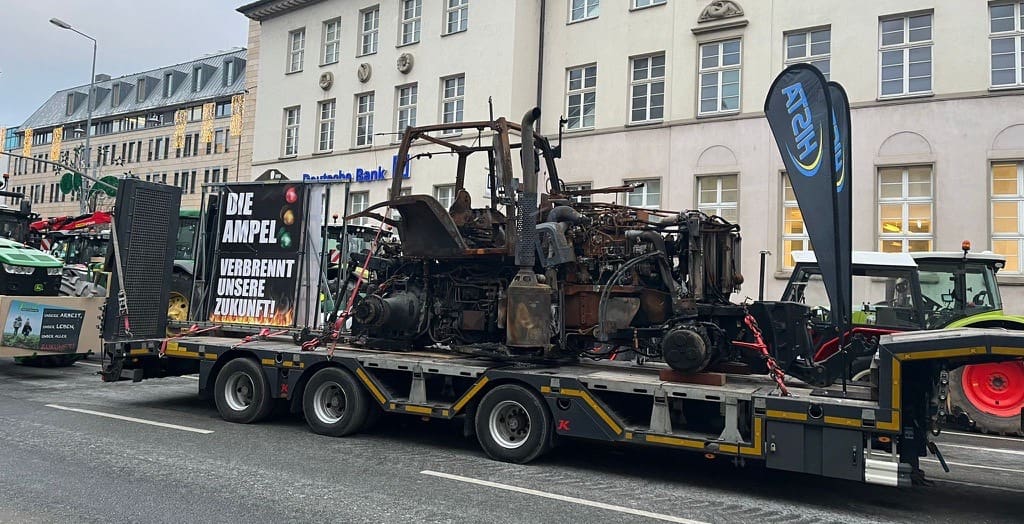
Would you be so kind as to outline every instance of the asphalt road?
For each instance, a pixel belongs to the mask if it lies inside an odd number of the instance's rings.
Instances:
[[[104,384],[94,375],[99,366],[91,361],[56,370],[26,368],[2,358],[0,368],[0,522],[235,522],[239,521],[422,522],[765,522],[1024,522],[1024,440],[946,433],[938,441],[953,472],[944,474],[936,462],[928,460],[922,464],[936,485],[903,490],[766,470],[754,464],[740,469],[725,460],[709,461],[698,455],[666,450],[627,448],[573,441],[564,443],[545,459],[525,467],[489,461],[474,441],[461,436],[461,424],[426,422],[410,417],[386,417],[374,431],[342,439],[311,434],[303,421],[286,415],[253,427],[223,422],[212,405],[197,398],[195,378],[182,377],[131,383]],[[109,418],[100,413],[135,419]]]

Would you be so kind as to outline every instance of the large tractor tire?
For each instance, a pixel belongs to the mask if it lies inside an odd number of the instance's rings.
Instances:
[[[987,433],[1006,435],[1024,435],[1021,426],[1021,411],[1024,407],[1024,360],[1014,360],[1004,362],[968,365],[953,370],[949,376],[949,406],[953,413],[966,415],[974,429]]]
[[[106,289],[101,285],[94,283],[89,280],[90,273],[88,269],[81,267],[66,266],[63,271],[59,293],[62,296],[87,297],[101,297],[106,296]]]
[[[174,271],[171,278],[167,312],[168,320],[175,321],[187,321],[189,312],[191,292],[192,292],[192,280],[190,276],[180,271]],[[170,336],[176,334],[176,330],[172,330],[169,326],[167,335]]]

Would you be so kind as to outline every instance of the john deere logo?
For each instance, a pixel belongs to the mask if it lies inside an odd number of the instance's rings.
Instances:
[[[36,283],[33,288],[35,292],[40,293],[44,291],[44,284],[40,283]]]
[[[791,126],[795,147],[799,152],[799,161],[795,156],[791,147],[787,144],[787,153],[799,172],[804,176],[813,177],[818,173],[822,154],[819,137],[821,133],[820,129],[816,132],[811,111],[807,101],[805,92],[801,83],[798,82],[782,89],[787,98],[786,105],[787,111],[792,117]]]

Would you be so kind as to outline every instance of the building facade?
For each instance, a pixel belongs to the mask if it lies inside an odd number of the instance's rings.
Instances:
[[[535,104],[543,108],[542,133],[557,136],[559,115],[567,119],[559,174],[572,185],[596,187],[638,183],[636,191],[619,197],[622,203],[668,209],[699,209],[737,221],[742,226],[749,296],[755,294],[758,253],[771,251],[765,295],[778,297],[792,264],[791,252],[811,247],[762,108],[771,81],[788,64],[809,61],[846,88],[852,103],[854,249],[877,251],[960,250],[961,240],[970,240],[976,250],[992,250],[1008,257],[1000,278],[1008,311],[1024,310],[1024,50],[1024,4],[1018,0],[959,2],[928,0],[880,1],[543,0],[510,2],[495,0],[262,0],[239,9],[256,23],[261,47],[252,176],[275,170],[292,179],[387,170],[396,151],[396,133],[407,124],[486,119],[492,103],[494,114],[517,118]],[[450,198],[451,164],[414,160],[406,184],[411,193],[432,194],[445,205]],[[389,184],[372,176],[352,177],[350,210],[386,199]],[[486,195],[482,178],[466,182],[474,198]],[[343,202],[335,198],[332,211],[339,212]]]
[[[180,186],[183,192],[182,209],[199,208],[203,184],[238,180],[240,172],[248,173],[251,154],[242,154],[243,136],[231,136],[232,98],[245,92],[246,49],[240,48],[210,55],[191,61],[115,78],[97,74],[94,91],[90,145],[90,174],[96,178],[133,175],[143,179]],[[88,111],[89,85],[57,91],[17,129],[4,146],[10,152],[81,169],[85,167],[85,130]],[[59,184],[65,170],[36,160],[8,157],[9,189],[23,194],[33,205],[33,210],[45,217],[79,214],[79,191],[63,192]],[[112,205],[113,201],[102,196],[94,200],[99,208]],[[235,129],[242,130],[241,121],[236,119]],[[178,144],[175,138],[176,132],[183,136]],[[204,120],[204,105],[209,115]],[[176,124],[175,113],[182,115]],[[31,146],[26,147],[26,133]]]

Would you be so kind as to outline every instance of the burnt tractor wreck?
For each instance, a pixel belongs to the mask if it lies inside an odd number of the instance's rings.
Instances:
[[[376,243],[371,252],[351,255],[368,276],[352,302],[352,342],[387,350],[442,345],[458,352],[489,355],[514,360],[609,358],[622,353],[663,361],[678,372],[693,373],[716,369],[743,370],[753,373],[790,374],[812,384],[828,385],[843,374],[843,351],[822,364],[812,362],[814,347],[806,328],[809,311],[804,305],[788,302],[733,303],[729,298],[740,286],[740,226],[697,211],[674,212],[595,202],[580,202],[582,195],[630,193],[630,186],[569,192],[559,178],[555,163],[561,149],[532,131],[540,109],[534,109],[518,124],[503,119],[408,128],[401,144],[395,173],[401,173],[409,159],[454,154],[458,163],[452,204],[448,210],[429,195],[400,196],[346,218],[371,218],[398,229],[398,239]],[[487,207],[474,207],[466,185],[467,166],[485,157],[490,195]],[[472,146],[443,139],[454,131],[478,135]],[[444,149],[410,155],[412,145],[424,141]],[[537,195],[540,162],[547,173],[547,195]],[[861,354],[875,351],[855,342],[846,348]],[[391,195],[400,195],[402,177],[394,177]],[[518,149],[518,167],[511,160]]]

